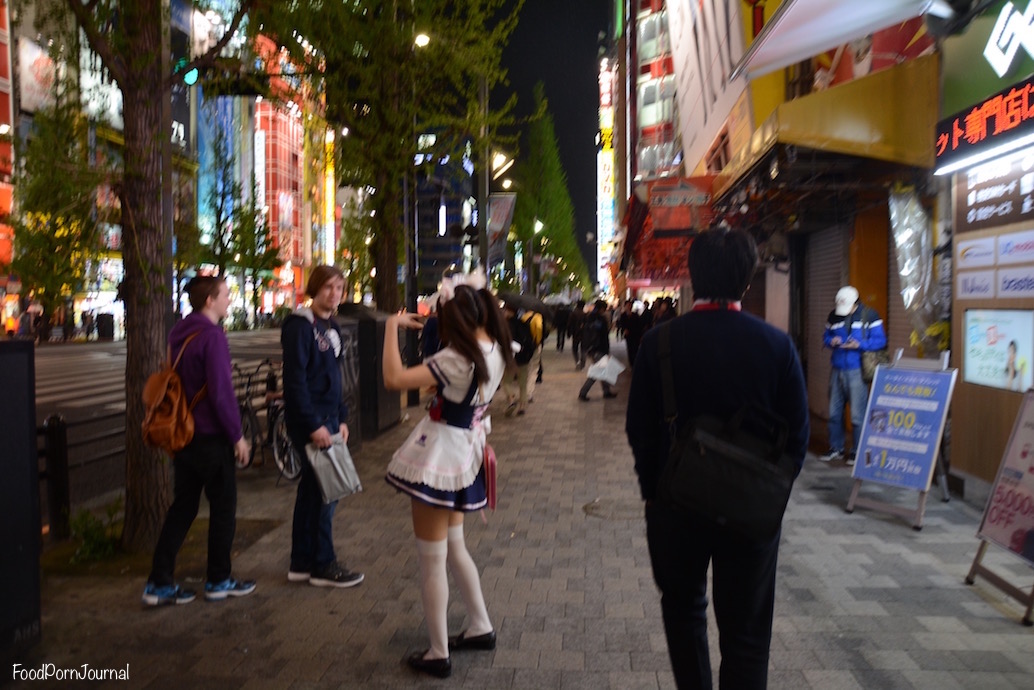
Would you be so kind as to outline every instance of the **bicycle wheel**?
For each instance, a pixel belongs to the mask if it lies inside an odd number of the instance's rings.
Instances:
[[[245,406],[241,406],[242,437],[250,443],[250,449],[244,467],[250,467],[254,459],[259,438],[260,429],[257,417],[254,412]]]
[[[301,460],[294,448],[288,435],[285,418],[281,415],[276,418],[273,428],[273,454],[275,463],[282,476],[291,480],[299,479],[301,472]]]

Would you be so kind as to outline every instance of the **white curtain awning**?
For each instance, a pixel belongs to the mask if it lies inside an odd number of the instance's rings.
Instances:
[[[749,78],[755,78],[809,58],[874,32],[927,13],[947,18],[952,16],[953,12],[945,0],[784,0],[733,70],[732,79],[745,72]]]

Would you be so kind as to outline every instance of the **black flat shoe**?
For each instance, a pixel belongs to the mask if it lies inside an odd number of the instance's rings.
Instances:
[[[497,637],[494,630],[478,636],[467,637],[465,632],[449,639],[449,650],[482,650],[489,651],[495,649]]]
[[[440,678],[446,678],[450,676],[452,670],[450,658],[438,659],[423,659],[426,650],[414,653],[407,658],[408,665],[415,670],[421,672]]]

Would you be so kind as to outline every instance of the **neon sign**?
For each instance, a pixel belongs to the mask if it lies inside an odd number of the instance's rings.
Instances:
[[[986,60],[999,77],[1003,77],[1008,72],[1021,45],[1029,55],[1034,59],[1034,0],[1030,0],[1025,11],[1021,14],[1012,3],[1008,2],[1003,6],[983,52]]]
[[[1002,154],[1011,145],[1034,134],[1034,78],[1030,78],[991,96],[968,111],[963,111],[941,121],[937,124],[936,145],[936,160],[939,172],[964,159],[984,153],[992,154],[992,149],[1003,147]]]

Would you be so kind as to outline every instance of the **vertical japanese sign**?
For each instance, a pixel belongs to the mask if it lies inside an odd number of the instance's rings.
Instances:
[[[928,490],[933,474],[935,463],[958,370],[929,371],[880,366],[874,379],[864,420],[853,475],[857,479],[922,491]]]
[[[614,112],[613,101],[615,69],[605,57],[601,62],[599,77],[600,100],[599,123],[600,148],[597,153],[597,278],[601,292],[609,291],[611,281],[610,268],[610,260],[614,250],[614,242],[616,219],[616,201],[614,167],[615,156],[613,144]]]
[[[506,244],[514,213],[516,193],[490,193],[488,201],[488,263],[490,267],[500,264],[505,260]]]
[[[1008,444],[1005,450],[978,532],[978,537],[992,542],[1019,555],[1034,567],[1034,392],[1028,392],[1024,397]]]

